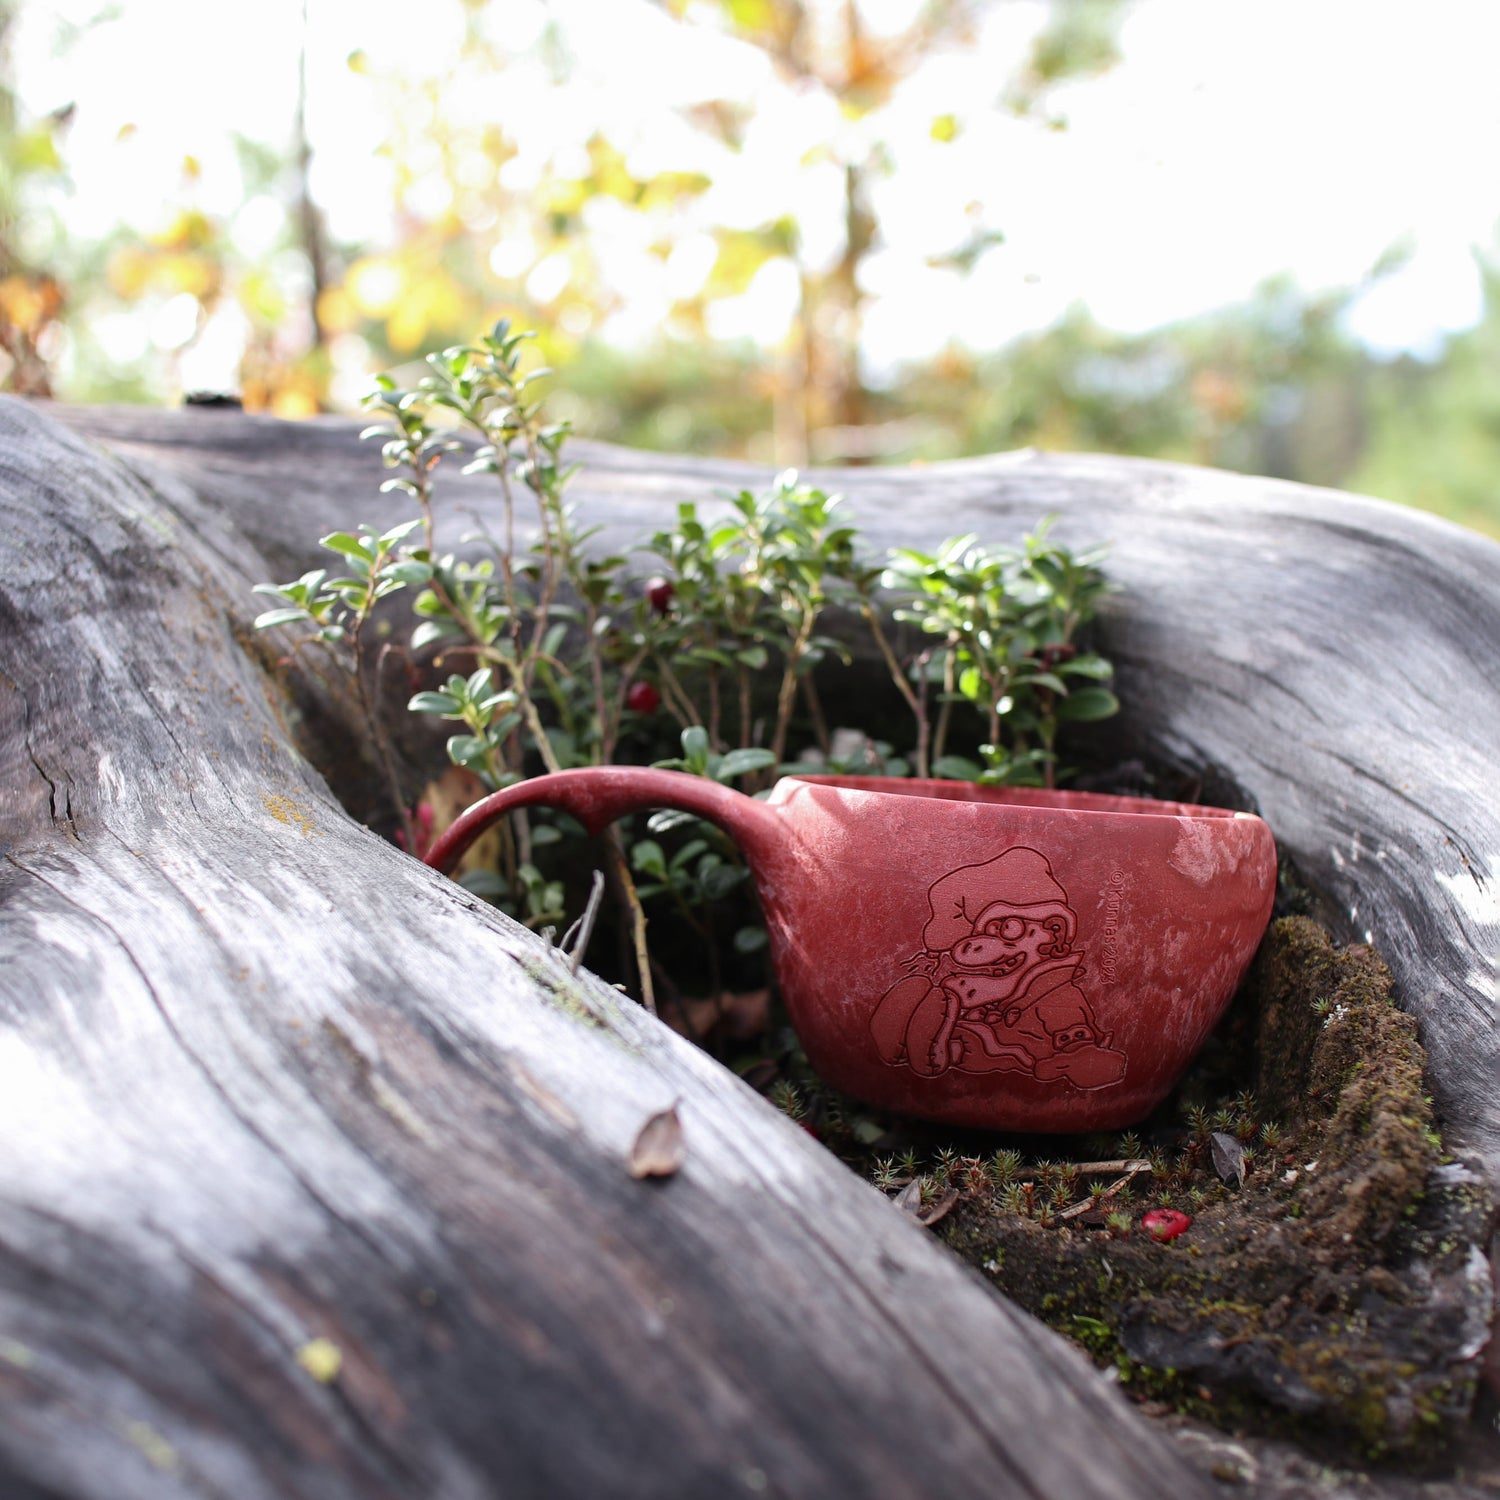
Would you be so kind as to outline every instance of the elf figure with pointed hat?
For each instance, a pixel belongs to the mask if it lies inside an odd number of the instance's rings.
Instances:
[[[1044,855],[1025,846],[1009,849],[986,863],[962,867],[937,881],[929,891],[931,915],[923,931],[924,949],[879,1004],[869,1024],[883,1060],[934,1077],[952,1068],[971,1073],[1021,1071],[1045,1082],[1061,1082],[1086,1092],[1116,1083],[1123,1075],[1126,1059],[1102,1030],[1082,989],[1082,953],[1074,947],[1078,919]]]

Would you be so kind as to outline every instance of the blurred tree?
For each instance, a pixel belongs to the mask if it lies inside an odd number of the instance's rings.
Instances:
[[[886,397],[893,409],[915,415],[913,456],[936,457],[1034,446],[1046,449],[1140,454],[1326,484],[1342,483],[1358,460],[1364,442],[1363,399],[1375,363],[1343,328],[1352,290],[1306,296],[1286,277],[1266,281],[1245,304],[1139,335],[1121,335],[1101,327],[1083,308],[1075,308],[1055,325],[980,360],[954,349],[933,365],[910,370]]]
[[[876,26],[863,0],[655,0],[686,25],[718,25],[764,52],[780,79],[800,94],[817,93],[834,103],[841,128],[803,144],[803,165],[831,164],[837,171],[842,199],[842,238],[832,258],[820,263],[806,254],[801,227],[791,216],[779,216],[752,230],[718,228],[719,255],[698,301],[743,292],[765,263],[783,257],[795,265],[800,302],[790,346],[775,379],[775,441],[777,461],[834,460],[862,462],[872,456],[869,440],[870,395],[861,368],[866,262],[881,240],[872,186],[894,168],[895,103],[901,86],[944,50],[971,44],[989,0],[914,0],[896,8],[897,22]],[[1011,111],[1062,128],[1062,117],[1045,113],[1051,89],[1068,78],[1105,71],[1118,59],[1119,0],[1052,0],[1048,19],[1002,98]],[[970,206],[971,234],[936,262],[966,272],[1003,237],[992,221],[997,207],[976,199]],[[745,110],[737,100],[712,100],[694,112],[698,123],[735,149]],[[927,137],[942,144],[955,140],[966,124],[955,112],[931,118]]]
[[[238,386],[248,406],[294,416],[355,403],[374,369],[412,362],[505,314],[541,330],[539,357],[561,369],[552,405],[588,433],[640,446],[730,453],[783,462],[934,458],[1027,445],[1154,455],[1350,487],[1423,504],[1499,534],[1500,260],[1485,263],[1486,317],[1426,359],[1375,360],[1346,331],[1354,290],[1306,295],[1285,278],[1268,282],[1242,305],[1142,335],[1113,334],[1080,308],[1002,351],[955,348],[872,384],[861,357],[871,302],[892,240],[894,181],[923,170],[975,198],[929,241],[928,265],[965,276],[1003,240],[1005,199],[984,197],[999,173],[939,174],[932,165],[1006,111],[1042,129],[1062,129],[1060,85],[1112,66],[1125,0],[1050,0],[1024,12],[1042,20],[983,98],[923,94],[925,71],[950,66],[1002,11],[1003,0],[618,0],[629,34],[648,47],[739,62],[684,78],[668,102],[629,89],[601,98],[621,70],[566,29],[561,8],[448,0],[423,17],[423,60],[378,34],[347,55],[347,76],[379,121],[368,150],[387,169],[389,228],[357,243],[330,232],[318,168],[344,118],[318,99],[330,76],[304,0],[294,108],[283,139],[237,140],[238,194],[207,182],[193,138],[180,141],[175,184],[143,199],[139,218],[95,239],[65,233],[72,104],[22,102],[11,45],[24,6],[63,49],[112,10],[0,0],[0,385],[79,399],[146,399],[179,392],[210,351],[239,350]],[[765,286],[785,296],[787,338],[768,350]],[[136,129],[127,117],[114,134],[119,173],[135,172]],[[768,131],[785,173],[763,173]],[[738,206],[755,181],[757,206]]]
[[[43,259],[52,225],[40,192],[66,180],[60,146],[74,110],[67,104],[39,119],[25,119],[12,82],[11,38],[17,15],[14,0],[0,0],[0,388],[22,395],[48,396],[53,392],[50,364],[56,353],[64,310],[63,286]]]
[[[1500,538],[1500,252],[1478,257],[1483,281],[1484,313],[1476,327],[1450,336],[1431,360],[1405,356],[1378,367],[1369,383],[1366,407],[1369,439],[1343,482],[1363,492],[1420,506]]]

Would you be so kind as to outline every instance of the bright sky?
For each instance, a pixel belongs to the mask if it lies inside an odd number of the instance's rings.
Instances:
[[[1012,118],[994,102],[1042,14],[1033,0],[998,0],[971,52],[938,60],[909,82],[882,123],[895,169],[878,187],[885,243],[868,264],[868,349],[873,369],[959,341],[981,350],[1047,324],[1078,302],[1111,327],[1135,331],[1245,298],[1264,277],[1287,270],[1307,289],[1356,283],[1393,243],[1408,244],[1411,260],[1356,306],[1354,331],[1378,349],[1423,348],[1479,314],[1474,248],[1493,245],[1500,206],[1499,4],[1494,0],[1138,0],[1123,31],[1124,63],[1104,78],[1067,87],[1053,101],[1071,127],[1058,134]],[[285,144],[292,127],[301,0],[210,7],[202,0],[121,0],[116,18],[88,31],[61,63],[49,55],[59,22],[93,15],[99,0],[26,0],[16,58],[24,100],[38,110],[77,100],[69,151],[77,188],[66,210],[78,233],[97,234],[123,219],[150,230],[178,189],[184,152],[202,159],[204,205],[237,215],[243,237],[276,232],[270,205],[243,205],[230,132]],[[548,157],[579,150],[600,119],[636,170],[693,165],[705,147],[672,106],[724,95],[756,100],[760,109],[741,156],[714,159],[715,188],[699,206],[699,221],[753,224],[792,211],[814,262],[836,251],[840,211],[838,166],[803,160],[810,140],[857,152],[864,144],[825,99],[782,90],[750,48],[679,27],[642,0],[491,0],[518,46],[554,19],[577,63],[571,92],[556,93],[539,63],[514,69],[500,88],[450,95],[444,108],[498,121],[523,146],[506,182],[523,189]],[[319,189],[337,235],[379,240],[388,223],[388,167],[371,153],[387,132],[372,82],[349,71],[348,54],[361,48],[374,65],[443,73],[454,44],[453,6],[382,0],[307,0],[312,24],[310,114]],[[702,280],[711,258],[709,241],[690,233],[665,267],[648,252],[649,231],[604,204],[596,210],[609,235],[608,272],[630,301],[607,331],[621,341],[648,335],[671,298]],[[717,311],[716,331],[775,341],[791,315],[796,281],[784,265],[768,267],[745,297]],[[980,224],[1007,236],[966,278],[927,265]],[[963,127],[951,145],[930,140],[931,118],[953,111]],[[496,272],[524,270],[529,246],[503,248]],[[870,15],[898,18],[912,0],[866,0]]]

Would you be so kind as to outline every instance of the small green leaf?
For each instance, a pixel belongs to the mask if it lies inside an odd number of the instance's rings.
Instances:
[[[698,875],[699,886],[705,898],[710,901],[720,901],[739,885],[746,876],[746,871],[740,867],[721,863],[700,868]]]
[[[458,701],[450,692],[424,691],[415,695],[409,700],[408,707],[410,712],[436,714],[448,718],[459,717],[461,710]]]
[[[647,820],[647,828],[652,833],[662,835],[680,827],[701,821],[696,814],[677,809],[662,809],[650,814]]]
[[[434,570],[430,564],[410,559],[392,563],[381,570],[381,578],[390,579],[404,586],[412,586],[424,584],[432,578]]]
[[[472,894],[489,901],[496,901],[509,894],[506,884],[496,871],[481,868],[467,871],[458,877],[458,883]]]
[[[411,640],[411,650],[418,651],[436,642],[464,637],[464,630],[449,620],[426,620],[417,626],[413,632]]]
[[[378,541],[383,550],[390,550],[422,524],[421,519],[414,519],[400,524],[379,536]]]
[[[737,930],[733,939],[733,945],[736,951],[742,954],[752,954],[764,950],[768,944],[768,935],[765,927],[755,926],[746,926]]]
[[[266,612],[256,617],[253,623],[253,628],[260,630],[299,621],[307,621],[310,617],[306,609],[296,608],[284,608]]]
[[[1114,673],[1113,665],[1102,657],[1092,654],[1084,654],[1062,663],[1056,669],[1060,674],[1085,676],[1098,680],[1107,680],[1113,677]]]
[[[456,735],[448,739],[446,747],[451,762],[456,765],[467,765],[471,762],[483,758],[489,747],[483,738],[472,735]]]
[[[728,752],[721,760],[715,772],[715,779],[725,782],[735,777],[764,769],[777,763],[775,755],[768,749],[743,748]]]
[[[1105,719],[1118,712],[1120,705],[1116,696],[1107,689],[1095,687],[1081,689],[1058,701],[1056,711],[1058,718],[1072,722],[1085,722]]]
[[[633,845],[631,851],[631,863],[634,870],[652,875],[664,881],[667,876],[666,860],[661,846],[653,840],[640,840]]]
[[[984,768],[970,759],[955,755],[946,755],[935,760],[931,767],[932,776],[943,779],[977,782],[982,775]]]
[[[709,742],[707,730],[697,724],[683,730],[680,737],[683,754],[690,770],[697,774],[703,774],[707,769],[709,750]]]

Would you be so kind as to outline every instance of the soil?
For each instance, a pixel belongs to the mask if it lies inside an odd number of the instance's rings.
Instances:
[[[951,1136],[874,1116],[799,1073],[771,1087],[772,1095],[977,1269],[993,1287],[1081,1345],[1230,1492],[1276,1495],[1379,1495],[1444,1500],[1495,1493],[1500,1451],[1481,1388],[1494,1296],[1486,1256],[1496,1209],[1480,1172],[1446,1154],[1423,1083],[1424,1057],[1413,1020],[1393,1005],[1388,969],[1368,946],[1339,947],[1305,915],[1276,920],[1230,1014],[1173,1100],[1133,1134],[1076,1141]],[[1191,1221],[1175,1238],[1157,1239],[1142,1221],[1163,1208]]]

